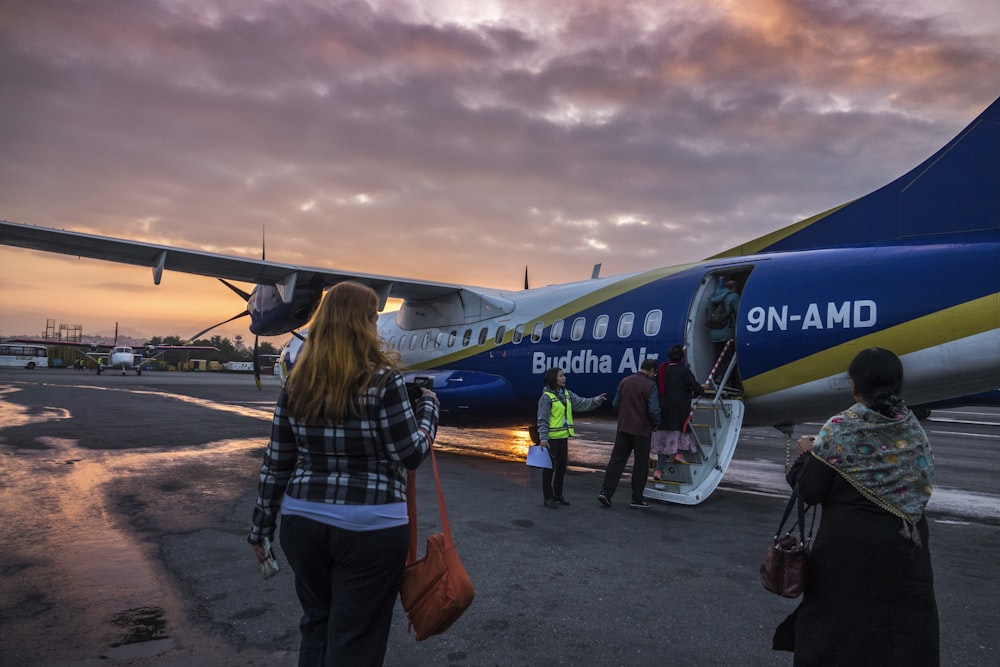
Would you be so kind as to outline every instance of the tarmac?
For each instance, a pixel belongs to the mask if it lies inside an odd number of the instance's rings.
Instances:
[[[281,573],[263,581],[246,540],[269,411],[210,387],[191,390],[192,400],[150,391],[58,386],[0,380],[0,460],[4,460],[0,496],[6,517],[0,566],[0,665],[228,665],[281,667],[296,664],[299,610],[291,574],[278,548]],[[770,650],[772,631],[798,603],[764,592],[756,571],[784,507],[783,497],[722,488],[697,507],[655,504],[649,509],[629,509],[626,476],[610,509],[599,506],[600,472],[570,470],[564,492],[572,505],[555,510],[543,507],[539,472],[520,463],[439,452],[441,479],[457,550],[477,590],[474,603],[447,633],[416,643],[398,603],[385,662],[386,666],[731,665],[791,665],[791,655]],[[931,518],[931,544],[941,625],[942,665],[1000,665],[1000,585],[996,569],[1000,530],[995,524]],[[421,538],[441,528],[429,462],[417,472]]]

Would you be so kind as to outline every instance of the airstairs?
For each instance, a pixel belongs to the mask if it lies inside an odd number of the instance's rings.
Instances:
[[[739,438],[744,416],[744,404],[739,398],[727,397],[729,392],[724,389],[736,366],[736,359],[734,354],[718,386],[714,383],[715,367],[710,375],[707,383],[711,388],[704,397],[693,399],[687,427],[696,445],[694,452],[682,452],[686,461],[681,463],[672,461],[668,463],[661,480],[648,479],[644,494],[646,498],[673,503],[692,505],[700,504],[717,488],[730,464]],[[649,465],[655,466],[655,458]],[[725,358],[725,350],[720,357]]]

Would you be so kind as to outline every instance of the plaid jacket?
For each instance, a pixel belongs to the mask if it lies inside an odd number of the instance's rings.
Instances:
[[[367,394],[360,397],[361,417],[349,417],[336,424],[327,422],[299,422],[288,413],[288,395],[282,390],[275,407],[271,437],[264,456],[249,542],[254,544],[273,537],[283,496],[287,495],[300,500],[338,504],[373,505],[406,501],[406,469],[416,469],[428,454],[436,433],[439,409],[435,399],[423,398],[417,402],[415,414],[408,397],[402,376],[396,371],[383,371],[391,374],[380,392],[377,387],[380,374]]]

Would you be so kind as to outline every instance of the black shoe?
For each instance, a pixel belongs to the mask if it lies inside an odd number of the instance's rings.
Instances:
[[[637,509],[647,509],[651,507],[650,505],[643,500],[637,501],[633,500],[630,504],[630,508]]]
[[[559,496],[554,499],[561,505],[566,505],[566,506],[570,505],[570,501],[566,500],[564,496]]]
[[[598,497],[600,504],[605,507],[611,507],[612,504],[611,499],[604,491],[601,491]]]
[[[548,508],[555,509],[559,509],[559,504],[555,498],[546,498],[544,501],[544,506]]]

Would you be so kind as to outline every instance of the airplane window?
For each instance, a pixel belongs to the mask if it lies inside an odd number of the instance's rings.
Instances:
[[[422,345],[422,349],[426,349],[429,347],[432,335],[429,331],[424,334]]]
[[[622,315],[618,323],[618,336],[621,338],[626,338],[631,334],[634,322],[634,313],[628,312]]]
[[[457,339],[457,332],[453,330],[449,334],[448,341],[447,343],[448,347],[453,347]]]
[[[599,340],[604,338],[607,332],[609,319],[608,315],[601,315],[596,318],[594,325],[593,334],[594,339]]]
[[[391,337],[386,344],[386,349],[393,349],[393,348],[395,341],[395,337]]]
[[[662,310],[652,310],[647,315],[644,324],[644,333],[648,336],[655,336],[659,333],[662,321]]]
[[[435,336],[435,340],[434,347],[439,349],[442,345],[442,343],[444,336],[444,332],[439,331]]]
[[[558,342],[561,338],[564,327],[564,321],[560,319],[554,322],[550,330],[550,340],[553,342]]]
[[[417,345],[418,337],[419,339],[419,334],[413,333],[410,339],[409,350],[415,350]]]
[[[488,335],[488,328],[485,327],[481,329],[478,340],[478,345],[485,345]]]
[[[532,343],[536,343],[541,340],[544,327],[544,323],[540,321],[535,323],[532,330],[531,339]]]
[[[463,346],[467,346],[471,343],[472,330],[468,329],[464,332],[462,344]]]
[[[504,335],[507,328],[503,325],[500,325],[497,330],[494,340],[497,345],[502,344]]]
[[[514,330],[512,338],[512,342],[515,344],[519,344],[523,337],[524,327],[524,323],[516,325]]]
[[[582,317],[578,317],[573,322],[570,335],[573,342],[582,339],[586,323],[586,318]]]

